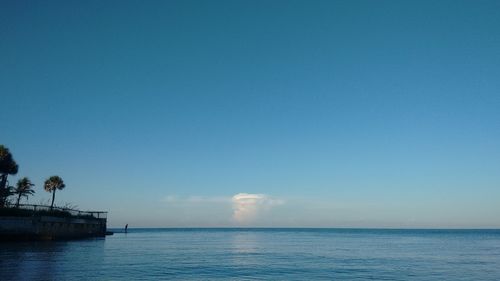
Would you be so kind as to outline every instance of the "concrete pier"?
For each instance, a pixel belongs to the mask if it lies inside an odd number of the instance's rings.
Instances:
[[[106,235],[107,212],[82,211],[64,208],[60,208],[37,205],[20,205],[15,208],[4,208],[0,209],[0,241],[25,240],[47,240],[74,239],[90,237],[101,237]]]
[[[106,219],[88,218],[64,218],[47,216],[31,217],[0,217],[0,241],[5,240],[46,240],[75,239],[89,237],[98,237],[105,236],[106,230]]]

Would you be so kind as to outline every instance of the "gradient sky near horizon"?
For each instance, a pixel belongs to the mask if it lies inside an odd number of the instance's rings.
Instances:
[[[0,5],[0,142],[10,149],[20,167],[18,175],[8,179],[12,182],[26,175],[36,184],[36,194],[29,203],[46,202],[51,196],[42,190],[44,179],[57,173],[66,181],[66,189],[56,194],[56,204],[71,204],[83,209],[108,209],[110,226],[150,227],[221,226],[354,227],[500,227],[500,1],[13,1],[1,0]]]

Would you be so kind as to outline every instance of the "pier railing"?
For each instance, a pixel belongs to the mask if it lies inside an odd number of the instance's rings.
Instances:
[[[59,207],[52,207],[44,205],[23,204],[19,204],[18,208],[24,210],[33,212],[33,214],[40,213],[45,213],[49,214],[53,213],[57,213],[60,215],[69,215],[73,217],[85,218],[89,218],[106,219],[107,217],[107,212],[101,211],[83,211],[69,208]]]

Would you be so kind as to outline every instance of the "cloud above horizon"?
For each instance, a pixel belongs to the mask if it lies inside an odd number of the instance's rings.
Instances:
[[[227,203],[231,202],[231,198],[227,197],[219,196],[195,196],[181,197],[173,195],[169,195],[164,197],[161,201],[169,203]]]
[[[271,208],[278,205],[284,204],[284,200],[273,198],[265,194],[260,194],[238,193],[232,197],[233,211],[233,217],[234,221],[240,224],[245,224],[250,223],[256,220],[259,215],[263,212],[267,211]]]
[[[227,196],[183,196],[169,195],[162,198],[161,201],[167,203],[172,206],[179,207],[189,211],[191,215],[198,213],[203,209],[203,214],[217,206],[221,212],[221,218],[225,217],[223,213],[227,214],[227,224],[250,225],[253,223],[262,222],[262,219],[266,220],[268,217],[261,216],[264,214],[270,215],[269,211],[274,207],[285,203],[284,199],[279,199],[266,194],[238,193],[231,197]]]

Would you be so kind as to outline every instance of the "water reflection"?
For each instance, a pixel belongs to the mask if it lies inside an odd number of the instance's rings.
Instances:
[[[88,273],[89,266],[96,265],[95,270],[97,271],[102,263],[104,240],[93,240],[69,241],[11,242],[7,243],[0,243],[0,280],[55,280],[66,279],[66,277],[78,275],[85,277]],[[82,267],[75,267],[74,264],[80,264]]]
[[[243,231],[241,232],[235,232],[232,236],[231,245],[232,260],[236,266],[249,265],[253,265],[258,262],[258,254],[262,251],[261,244],[261,236],[256,232],[249,232]]]
[[[52,275],[56,270],[57,265],[57,261],[60,256],[65,250],[67,246],[67,242],[12,242],[10,243],[4,243],[0,244],[2,250],[0,253],[0,270],[3,280],[22,280],[51,279]]]
[[[500,272],[500,236],[499,232],[477,231],[473,233],[458,231],[443,231],[435,232],[410,230],[401,232],[390,230],[328,230],[316,229],[302,230],[256,229],[252,230],[220,229],[199,229],[177,230],[168,229],[144,231],[126,235],[116,235],[100,240],[36,243],[0,243],[0,280],[177,280],[247,280],[251,279],[272,280],[434,280],[499,280]]]

